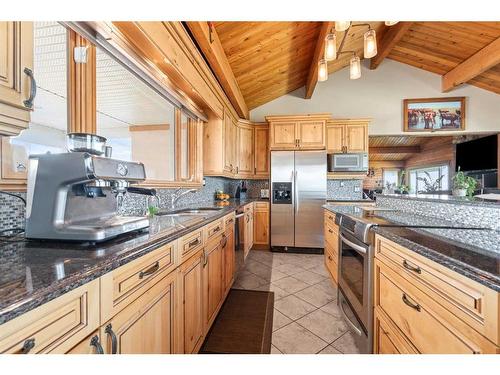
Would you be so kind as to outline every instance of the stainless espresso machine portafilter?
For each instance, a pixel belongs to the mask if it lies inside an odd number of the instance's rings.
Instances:
[[[69,153],[32,155],[29,160],[26,219],[26,237],[34,239],[46,239],[88,241],[94,242],[103,241],[124,233],[149,227],[149,221],[146,217],[122,216],[118,214],[124,195],[127,191],[142,194],[155,195],[154,190],[129,186],[144,181],[146,177],[143,163],[118,160],[85,152],[67,152]]]

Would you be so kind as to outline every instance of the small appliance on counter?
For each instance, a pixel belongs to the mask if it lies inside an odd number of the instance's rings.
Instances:
[[[129,187],[130,184],[138,183],[146,179],[145,169],[143,163],[123,161],[104,157],[106,138],[90,134],[74,133],[68,135],[68,153],[31,155],[29,161],[25,237],[34,239],[86,241],[96,242],[106,240],[124,233],[149,227],[149,220],[145,217],[122,216],[118,214],[127,191],[140,194],[155,195],[154,189],[136,188]]]
[[[238,185],[235,193],[235,199],[245,200],[247,197],[247,191],[246,182],[244,181],[242,181],[241,185],[242,186]]]
[[[270,195],[269,194],[269,190],[268,188],[266,189],[261,189],[260,192],[260,198],[263,199],[269,199]]]

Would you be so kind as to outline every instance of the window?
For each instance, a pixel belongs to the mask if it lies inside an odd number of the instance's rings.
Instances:
[[[441,165],[439,166],[428,167],[410,170],[409,179],[411,193],[428,193],[437,192],[449,189],[449,165]]]
[[[383,187],[386,188],[396,188],[399,184],[399,170],[397,169],[384,169],[383,172]]]

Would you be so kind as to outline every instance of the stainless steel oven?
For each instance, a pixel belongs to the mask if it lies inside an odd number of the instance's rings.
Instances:
[[[372,299],[372,269],[373,257],[372,248],[369,244],[362,241],[354,235],[354,231],[349,230],[349,226],[344,216],[344,226],[340,225],[339,248],[339,306],[344,318],[350,327],[360,352],[365,353],[371,353],[372,347],[373,304]]]

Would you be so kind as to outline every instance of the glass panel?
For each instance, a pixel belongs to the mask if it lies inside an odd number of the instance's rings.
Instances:
[[[410,171],[410,192],[415,193],[431,193],[435,192],[438,193],[449,189],[449,165],[442,165],[440,166],[427,167],[416,169]]]
[[[398,179],[399,171],[397,170],[383,170],[384,187],[386,187],[390,186],[394,188],[398,186],[399,182]]]
[[[141,162],[145,165],[147,180],[160,181],[175,181],[175,107],[159,95],[126,69],[111,56],[98,47],[96,49],[97,133],[107,138],[107,144],[113,148],[112,153],[112,158]]]
[[[349,288],[361,305],[363,305],[363,290],[364,268],[364,259],[362,255],[341,241],[342,251],[342,255],[341,265],[342,263],[341,274],[342,280],[347,284]]]
[[[67,42],[66,29],[56,22],[34,22],[34,70],[37,83],[37,93],[29,127],[16,137],[5,138],[3,142],[4,148],[2,158],[3,162],[9,164],[13,170],[5,171],[14,178],[26,178],[25,174],[29,155],[49,152],[54,153],[66,152],[67,114]]]

